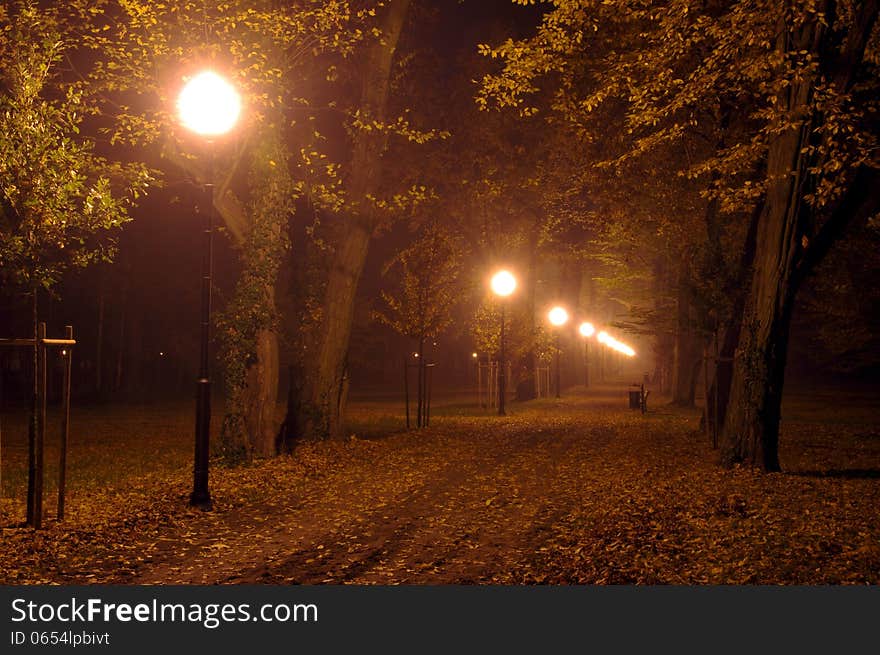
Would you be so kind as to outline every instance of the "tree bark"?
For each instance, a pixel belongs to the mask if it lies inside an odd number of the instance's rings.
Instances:
[[[790,325],[794,299],[806,268],[818,262],[810,252],[807,230],[814,222],[813,210],[803,202],[802,190],[816,162],[809,160],[806,147],[816,127],[807,115],[816,77],[814,72],[803,72],[790,85],[779,106],[783,115],[799,118],[800,122],[779,133],[769,144],[767,162],[767,188],[764,205],[758,222],[755,260],[749,292],[745,305],[739,345],[735,357],[728,412],[722,433],[721,464],[746,463],[770,471],[780,471],[778,448],[780,412]],[[862,3],[852,30],[848,31],[843,49],[846,66],[833,77],[839,93],[848,93],[864,53],[864,48],[877,17],[877,1]],[[826,27],[813,14],[796,28],[780,28],[777,49],[780,53],[806,51],[820,59],[825,49]],[[877,199],[861,181],[861,169],[851,181],[844,198],[820,231],[820,235],[832,233],[854,213]]]
[[[776,136],[769,145],[767,160],[767,192],[757,228],[756,252],[750,286],[744,309],[739,344],[735,355],[728,412],[721,435],[721,462],[726,466],[743,463],[771,472],[781,470],[778,453],[779,426],[783,382],[794,293],[792,278],[799,249],[798,219],[802,205],[801,186],[805,173],[804,147],[809,137],[810,121],[801,113],[807,110],[815,78],[806,74],[791,84],[787,97],[781,100],[780,113],[799,116],[802,120]],[[793,32],[781,28],[777,49],[782,52],[795,48],[816,52],[822,28],[814,18]]]
[[[759,225],[756,255],[750,289],[743,315],[739,346],[736,351],[728,406],[731,410],[726,417],[722,434],[722,463],[728,466],[738,462],[760,467],[767,471],[779,471],[778,442],[781,398],[794,293],[791,281],[798,244],[796,221],[800,200],[797,196],[799,175],[790,175],[790,170],[801,171],[800,153],[804,136],[802,130],[789,130],[772,144],[768,158],[768,175],[776,175],[782,178],[768,189],[767,200]],[[791,91],[806,100],[808,84],[798,84]]]
[[[278,429],[276,414],[279,372],[278,368],[279,356],[278,337],[276,331],[271,329],[259,330],[256,341],[255,360],[248,366],[243,394],[245,414],[245,427],[251,451],[259,457],[268,457],[276,454],[275,441]]]
[[[225,320],[233,322],[244,320],[238,327],[247,337],[244,344],[233,340],[230,345],[236,357],[227,360],[227,404],[224,422],[224,437],[231,458],[276,455],[278,386],[279,380],[279,346],[276,295],[280,266],[287,241],[285,233],[292,208],[293,184],[288,172],[288,156],[280,121],[266,121],[257,137],[251,139],[251,147],[248,191],[250,199],[246,210],[231,191],[222,191],[229,186],[229,177],[212,200],[228,224],[239,223],[242,228],[239,235],[243,270]],[[242,376],[239,368],[242,358],[246,363]]]
[[[714,371],[706,401],[707,405],[704,418],[710,431],[716,426],[723,426],[726,418],[732,380],[734,355],[738,346],[742,324],[742,316],[755,255],[758,222],[763,211],[763,202],[753,209],[745,239],[737,277],[742,283],[736,287],[728,290],[734,297],[729,317],[723,329],[717,359],[714,364]]]
[[[303,401],[299,403],[301,416],[295,418],[288,415],[287,425],[296,424],[296,438],[317,439],[340,436],[347,392],[346,363],[354,312],[355,295],[378,218],[371,208],[369,197],[377,193],[382,173],[381,157],[385,146],[385,137],[375,131],[357,133],[353,140],[351,167],[347,182],[347,191],[351,201],[348,220],[339,232],[329,269],[323,304],[321,328],[313,354],[304,362]],[[365,59],[360,111],[365,119],[383,122],[386,117],[394,57],[410,0],[394,0],[387,8],[383,24],[383,38],[376,40]]]

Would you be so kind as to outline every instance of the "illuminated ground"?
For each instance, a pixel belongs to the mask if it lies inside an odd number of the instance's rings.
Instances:
[[[191,476],[191,407],[159,407],[109,411],[81,410],[72,461],[69,521],[55,524],[51,502],[46,529],[37,534],[13,525],[22,518],[21,499],[3,498],[1,582],[126,583],[633,583],[659,584],[780,583],[878,584],[880,573],[880,442],[869,394],[802,395],[790,397],[785,406],[781,457],[786,473],[769,475],[719,469],[706,436],[698,432],[698,414],[654,404],[646,417],[626,407],[624,386],[587,396],[572,392],[562,399],[511,405],[511,416],[502,419],[453,402],[437,408],[430,430],[400,432],[400,403],[374,401],[354,406],[351,439],[303,446],[292,456],[241,469],[211,471],[215,510],[207,514],[185,508]],[[11,441],[4,450],[4,493],[21,490],[22,476],[13,474],[22,451]]]

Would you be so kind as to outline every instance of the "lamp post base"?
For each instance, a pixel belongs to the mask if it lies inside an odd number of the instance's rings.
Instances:
[[[193,474],[193,490],[189,500],[190,505],[206,511],[212,508],[209,486],[209,441],[210,419],[210,401],[211,385],[209,380],[203,377],[197,381],[195,447],[195,458]]]
[[[203,511],[211,511],[213,508],[210,496],[206,496],[201,494],[197,496],[194,492],[190,497],[189,505]]]

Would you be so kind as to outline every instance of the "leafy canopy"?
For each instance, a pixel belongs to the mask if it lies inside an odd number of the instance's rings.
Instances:
[[[11,284],[26,288],[52,288],[68,267],[81,267],[113,255],[112,231],[130,219],[128,211],[152,178],[144,167],[115,164],[96,154],[94,141],[79,134],[84,114],[81,94],[59,84],[58,65],[69,45],[62,37],[52,13],[38,9],[34,3],[24,1],[0,10],[0,275]]]

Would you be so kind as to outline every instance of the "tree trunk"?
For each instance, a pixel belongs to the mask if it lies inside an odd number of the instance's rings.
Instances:
[[[268,457],[276,454],[275,441],[279,424],[276,415],[279,371],[278,366],[279,357],[278,336],[275,330],[264,329],[259,331],[256,340],[256,349],[254,361],[248,366],[243,393],[245,428],[251,452],[261,457]]]
[[[742,317],[755,255],[758,223],[763,212],[763,203],[759,203],[752,211],[743,245],[742,252],[736,277],[737,283],[727,290],[733,298],[729,316],[722,332],[716,361],[714,363],[714,371],[707,395],[704,420],[711,434],[718,434],[717,430],[713,431],[714,426],[723,426],[726,417],[732,379],[734,355],[739,344],[740,332],[742,325]]]
[[[781,100],[781,113],[801,116],[801,122],[778,134],[769,144],[767,160],[767,190],[757,229],[756,251],[750,287],[744,308],[739,346],[736,352],[727,414],[722,433],[721,461],[726,467],[741,462],[770,471],[781,471],[778,453],[780,411],[790,323],[795,292],[793,280],[800,245],[799,222],[802,206],[801,186],[804,180],[806,159],[804,148],[809,138],[811,123],[803,114],[809,102],[815,77],[807,73],[791,84],[787,97]],[[822,28],[815,19],[810,19],[793,34],[784,29],[780,31],[778,50],[785,51],[794,48],[816,52]]]
[[[351,169],[346,187],[351,201],[350,215],[337,236],[335,249],[330,264],[324,296],[320,330],[313,354],[304,363],[303,399],[300,405],[301,414],[294,422],[289,415],[286,424],[297,423],[296,438],[318,439],[340,436],[347,392],[346,363],[352,325],[356,292],[366,259],[377,218],[370,206],[370,196],[377,194],[382,172],[381,159],[386,137],[371,130],[354,135]],[[385,121],[394,56],[410,0],[395,0],[388,6],[383,25],[383,38],[373,43],[365,60],[360,110],[366,120]]]
[[[288,154],[280,122],[267,121],[250,142],[248,192],[250,200],[246,208],[229,189],[233,175],[242,157],[235,158],[233,166],[215,188],[212,201],[240,248],[243,267],[235,291],[222,320],[229,329],[224,358],[226,373],[226,410],[221,434],[224,454],[231,464],[255,456],[266,457],[275,455],[279,423],[276,418],[279,375],[279,344],[277,323],[276,290],[280,265],[287,243],[286,230],[292,208],[293,183],[288,171]]]
[[[821,169],[821,161],[809,160],[807,145],[816,130],[808,112],[816,73],[811,69],[797,76],[779,102],[783,116],[801,120],[773,138],[768,149],[765,203],[758,223],[755,262],[749,294],[745,305],[740,342],[735,358],[728,412],[722,434],[722,463],[729,466],[739,462],[759,466],[768,471],[780,471],[778,451],[780,410],[792,310],[797,288],[811,267],[816,265],[845,224],[857,213],[867,216],[877,204],[876,193],[865,183],[863,166],[849,182],[849,187],[818,233],[814,235],[815,217],[803,200],[802,189],[814,187],[811,170]],[[859,4],[838,56],[825,44],[826,27],[815,13],[805,16],[795,29],[780,29],[777,45],[778,52],[808,52],[823,64],[831,64],[829,76],[837,93],[850,92],[878,14],[878,3],[874,0]],[[815,237],[816,245],[807,237]]]

